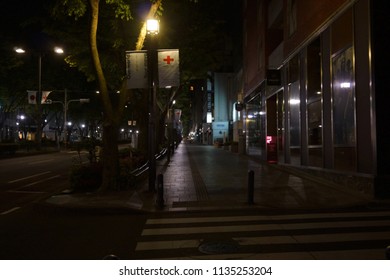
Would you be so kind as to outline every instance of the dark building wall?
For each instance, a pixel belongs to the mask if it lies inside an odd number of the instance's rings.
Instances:
[[[312,34],[321,30],[331,19],[335,15],[342,9],[353,1],[349,0],[314,1],[300,0],[284,0],[284,19],[285,23],[284,34],[285,39],[284,44],[285,56],[287,57],[301,46]],[[296,23],[296,31],[290,31],[290,27],[295,19]],[[296,6],[289,4],[295,2]],[[295,13],[295,17],[290,15]]]
[[[372,19],[371,23],[372,41],[372,49],[373,81],[373,97],[372,101],[375,109],[376,135],[375,144],[376,144],[377,172],[376,182],[377,188],[377,195],[386,196],[390,196],[390,131],[389,127],[390,113],[389,105],[390,103],[389,65],[390,57],[390,27],[388,23],[388,16],[389,10],[387,1],[373,0],[371,3],[371,15]]]
[[[252,0],[246,0],[244,5],[243,12],[243,22],[244,20],[243,29],[244,29],[243,36],[243,49],[244,79],[244,84],[245,92],[252,89],[265,79],[266,65],[266,55],[265,51],[266,43],[265,31],[266,19],[266,1]]]

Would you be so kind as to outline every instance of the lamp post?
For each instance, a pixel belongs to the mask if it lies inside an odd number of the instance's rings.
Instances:
[[[42,52],[39,52],[38,59],[38,85],[37,104],[39,105],[41,104],[42,92]],[[60,55],[63,54],[64,54],[64,50],[60,47],[54,47],[53,52]],[[20,47],[15,47],[14,49],[16,53],[21,54],[27,53],[26,52],[26,50]]]
[[[42,56],[43,56],[42,52],[39,52],[38,59],[38,91],[36,97],[36,107],[38,114],[39,118],[37,120],[37,133],[36,137],[38,145],[38,149],[40,149],[41,144],[42,128],[42,117],[41,119],[42,111],[41,107],[42,93]],[[64,50],[60,47],[54,47],[53,52],[60,55],[64,53]],[[24,48],[19,47],[15,47],[14,49],[16,53],[20,54],[24,54],[26,52]]]
[[[89,98],[81,99],[75,99],[67,100],[67,89],[65,89],[64,94],[64,102],[60,101],[52,101],[52,103],[58,103],[62,105],[63,106],[64,114],[64,145],[65,151],[67,148],[67,139],[68,135],[67,130],[67,113],[69,106],[70,103],[73,102],[80,102],[81,104],[90,102],[90,100]]]
[[[149,95],[149,112],[148,135],[148,148],[149,170],[149,191],[155,191],[156,175],[156,161],[155,157],[156,141],[155,123],[156,107],[156,96],[158,79],[157,74],[157,36],[159,32],[159,22],[154,19],[148,19],[146,25],[147,33],[149,36],[149,45],[147,58],[148,62],[148,73]]]

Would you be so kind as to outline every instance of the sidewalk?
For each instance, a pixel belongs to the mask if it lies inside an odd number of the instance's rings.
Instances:
[[[156,204],[156,193],[148,191],[148,181],[144,182],[136,189],[126,191],[114,192],[108,195],[87,194],[83,195],[64,194],[53,196],[46,200],[47,203],[66,207],[132,210],[145,212],[168,211],[217,210],[240,209],[293,209],[300,210],[323,209],[336,209],[354,206],[366,205],[371,202],[360,194],[346,189],[324,184],[306,177],[300,177],[284,171],[276,166],[256,162],[249,157],[211,146],[191,144],[180,144],[169,162],[165,158],[157,162],[157,174],[163,174],[164,208]],[[253,203],[248,203],[248,170],[254,170],[254,190]]]

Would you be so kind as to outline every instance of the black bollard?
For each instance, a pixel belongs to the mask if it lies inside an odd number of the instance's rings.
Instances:
[[[164,206],[164,196],[163,179],[163,174],[159,174],[157,177],[157,202],[156,200],[157,205],[159,208],[163,208]]]
[[[252,170],[248,171],[248,204],[254,204],[254,172],[255,171]]]
[[[390,260],[390,246],[388,246],[385,251],[385,253],[386,259]]]

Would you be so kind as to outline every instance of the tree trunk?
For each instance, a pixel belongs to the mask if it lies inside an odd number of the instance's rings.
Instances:
[[[109,189],[115,189],[117,186],[118,164],[118,140],[117,129],[118,127],[114,119],[112,104],[109,96],[107,84],[103,71],[99,55],[97,44],[97,35],[99,11],[99,0],[90,0],[91,12],[90,44],[92,57],[98,80],[100,92],[100,98],[101,98],[104,110],[103,140],[102,163],[103,166],[102,183],[98,191],[105,191]]]
[[[102,183],[98,191],[105,191],[111,189],[117,189],[117,181],[119,173],[119,167],[118,144],[118,130],[119,126],[112,123],[108,123],[103,126],[103,147],[101,160],[103,165]]]

